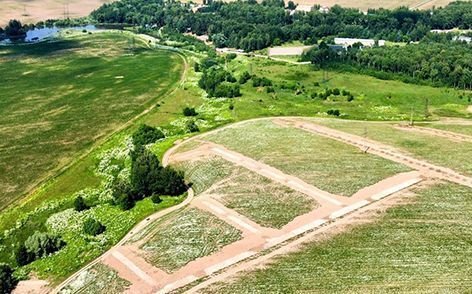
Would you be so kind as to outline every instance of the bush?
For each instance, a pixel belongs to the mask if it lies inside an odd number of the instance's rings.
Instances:
[[[82,211],[87,210],[89,207],[85,202],[83,198],[80,196],[78,196],[74,201],[74,209],[79,212]]]
[[[230,104],[229,106],[229,110],[233,110],[234,108],[234,104]]]
[[[156,141],[165,137],[161,130],[158,129],[147,125],[145,124],[141,124],[138,129],[132,136],[133,142],[135,146],[140,146],[145,145],[156,142]]]
[[[340,116],[340,111],[338,109],[334,109],[334,110],[331,109],[327,111],[327,114],[330,115],[336,116]]]
[[[354,100],[354,96],[351,94],[349,94],[347,100],[349,102],[353,101]]]
[[[269,79],[265,77],[262,78],[254,76],[252,79],[252,83],[253,87],[263,87],[272,86],[272,81]]]
[[[186,116],[194,116],[198,115],[198,114],[195,109],[196,108],[185,107],[183,110],[183,115]]]
[[[151,196],[151,199],[153,203],[158,204],[162,202],[162,200],[159,195],[154,194],[154,195]]]
[[[226,60],[230,61],[231,60],[235,59],[237,56],[235,53],[230,53],[226,55]]]
[[[199,132],[199,128],[198,127],[195,123],[194,121],[189,121],[187,124],[187,126],[188,132],[192,133],[195,132]]]
[[[275,89],[272,87],[267,87],[266,90],[267,93],[271,93],[275,92]]]
[[[27,251],[33,255],[35,260],[36,259],[48,256],[48,255],[57,251],[61,249],[65,244],[65,243],[60,237],[56,236],[52,236],[46,233],[35,231],[36,232],[25,241],[24,245]]]
[[[250,78],[251,80],[251,74],[250,76],[249,72],[246,71],[240,76],[239,81],[240,84],[245,84]]]
[[[119,206],[122,210],[128,210],[134,207],[135,203],[132,196],[127,194],[122,194],[115,200],[115,204]]]
[[[11,293],[17,285],[18,281],[13,275],[13,270],[9,265],[5,264],[1,263],[3,264],[0,264],[0,293]]]
[[[104,226],[98,221],[92,218],[87,218],[84,222],[83,226],[83,230],[86,234],[94,236],[98,235],[104,232],[106,228],[105,226]]]
[[[336,96],[339,96],[340,94],[340,90],[337,88],[335,88],[332,90],[332,94]]]
[[[27,251],[26,247],[22,244],[15,250],[15,259],[18,265],[19,266],[23,266],[28,264],[34,261],[34,255],[31,253]]]
[[[230,98],[237,97],[241,96],[239,84],[230,83],[226,82],[221,82],[223,83],[218,84],[215,89],[213,93],[214,98],[215,97],[226,97]]]

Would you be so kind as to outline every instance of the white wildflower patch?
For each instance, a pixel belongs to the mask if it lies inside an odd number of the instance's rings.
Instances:
[[[46,227],[52,232],[57,234],[61,234],[66,231],[73,231],[80,232],[82,229],[84,218],[85,220],[86,211],[79,212],[71,208],[57,213],[52,215],[47,219],[46,223]]]

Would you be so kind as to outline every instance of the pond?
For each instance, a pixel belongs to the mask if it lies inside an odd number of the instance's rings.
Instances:
[[[56,27],[51,27],[35,28],[27,31],[25,39],[15,40],[15,42],[37,42],[53,36],[59,32],[66,29],[93,31],[99,29],[94,25],[85,25],[87,26],[66,27],[62,28]],[[4,40],[0,42],[4,44],[13,43],[9,38]]]

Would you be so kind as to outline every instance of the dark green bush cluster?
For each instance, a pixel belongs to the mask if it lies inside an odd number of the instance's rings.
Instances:
[[[165,136],[162,132],[162,131],[154,127],[149,126],[145,124],[141,124],[136,132],[132,135],[133,143],[136,146],[146,145],[152,143],[156,142],[156,141],[165,137]]]
[[[187,125],[188,132],[192,133],[201,131],[199,129],[199,128],[195,122],[195,121],[192,120],[188,122]]]
[[[0,293],[11,293],[14,289],[18,283],[18,279],[16,279],[13,275],[13,269],[8,265],[3,263],[1,264],[0,265]]]
[[[23,266],[37,259],[45,257],[59,250],[64,246],[65,246],[65,242],[58,236],[54,236],[47,233],[37,231],[29,237],[23,244],[18,247],[15,253],[15,258],[19,266]]]
[[[340,90],[337,88],[332,88],[334,89],[327,88],[329,89],[325,89],[323,92],[313,93],[312,93],[311,97],[314,98],[319,98],[325,100],[330,96],[332,95],[335,96],[345,96],[347,101],[350,102],[353,100],[354,100],[354,96],[348,91],[343,89],[344,90]]]
[[[250,80],[252,76],[248,73],[250,72],[244,71],[241,76],[240,75],[239,82],[240,84],[244,84],[249,80]]]
[[[340,116],[340,111],[337,109],[331,109],[327,111],[327,114],[330,115],[336,116]]]
[[[83,226],[83,230],[86,234],[94,236],[98,235],[104,232],[106,228],[105,226],[100,223],[100,222],[93,218],[87,218],[84,222]]]
[[[240,87],[236,80],[230,73],[226,71],[222,68],[218,66],[213,66],[203,71],[203,75],[199,81],[199,86],[203,89],[208,93],[209,97],[226,97],[231,98],[240,96]]]
[[[272,86],[272,81],[269,79],[265,77],[260,78],[262,77],[253,76],[252,79],[252,83],[253,87],[261,87]]]
[[[79,212],[82,211],[89,209],[89,206],[86,204],[84,198],[80,196],[78,196],[74,201],[74,209]]]
[[[155,194],[162,195],[179,196],[187,190],[182,173],[176,171],[170,167],[163,167],[158,160],[157,156],[143,146],[136,146],[131,155],[131,166],[130,185],[121,184],[117,184],[114,188],[115,204],[119,205],[122,209],[127,210],[133,207],[136,201]]]
[[[185,107],[183,110],[183,115],[186,116],[194,116],[198,115],[198,114],[195,109],[196,108]]]

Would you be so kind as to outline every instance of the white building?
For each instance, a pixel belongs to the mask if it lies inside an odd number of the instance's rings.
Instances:
[[[333,42],[337,45],[341,45],[345,47],[351,46],[356,43],[360,43],[364,46],[367,47],[371,47],[375,45],[375,40],[371,39],[367,39],[347,38],[335,38]],[[385,40],[379,40],[378,43],[379,46],[385,46]]]
[[[452,40],[457,41],[464,42],[464,41],[468,43],[471,43],[472,41],[472,37],[462,36],[456,36],[452,38],[454,39]]]

